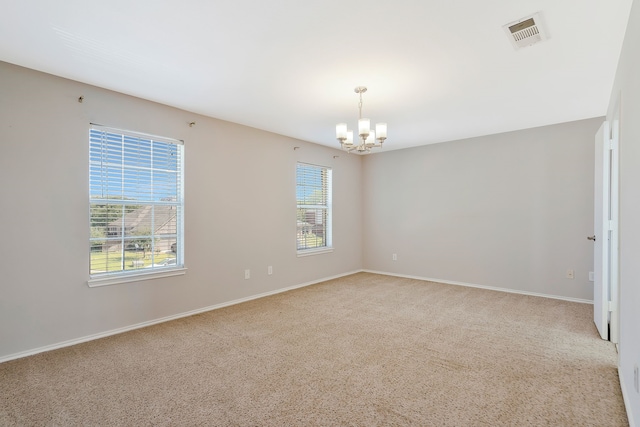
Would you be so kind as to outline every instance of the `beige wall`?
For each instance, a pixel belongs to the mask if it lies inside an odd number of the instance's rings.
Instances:
[[[157,319],[355,271],[361,269],[361,204],[352,197],[360,192],[361,159],[333,149],[202,116],[0,62],[0,187],[2,238],[0,249],[0,358]],[[185,257],[188,273],[183,276],[94,288],[87,287],[89,254],[88,171],[88,131],[90,122],[185,140]],[[297,160],[333,167],[334,186],[334,253],[297,258],[296,254],[295,166]],[[251,269],[251,280],[243,279],[246,268]],[[274,275],[266,275],[268,265],[273,266]],[[76,102],[82,94],[84,103]]]
[[[586,300],[593,299],[592,282],[588,282],[588,272],[593,270],[593,245],[585,238],[593,231],[593,201],[594,135],[604,118],[600,118],[383,153],[365,158],[363,168],[365,222],[363,238],[364,266],[369,270]],[[575,279],[566,279],[566,269],[575,270]],[[397,261],[392,260],[392,253],[397,253]]]
[[[640,77],[640,4],[635,0],[632,8],[610,102],[607,118],[613,122],[616,103],[620,102],[620,138],[619,142],[620,170],[619,182],[620,186],[619,212],[620,254],[619,266],[620,270],[619,301],[620,330],[619,345],[619,369],[621,377],[621,385],[632,426],[640,424],[640,393],[634,389],[634,366],[640,366]]]
[[[317,145],[202,116],[0,62],[0,191],[3,243],[0,247],[0,360],[42,348],[260,294],[364,269],[590,300],[593,288],[586,275],[592,268],[592,245],[585,238],[592,232],[593,137],[602,118],[403,150],[385,152],[362,158]],[[88,288],[88,127],[91,122],[186,140],[186,275],[98,288]],[[634,399],[631,410],[640,417],[633,381],[633,363],[640,363],[640,347],[636,325],[640,324],[639,264],[640,214],[636,186],[640,180],[639,125],[627,117],[640,117],[637,84],[639,11],[635,6],[613,95],[623,92],[623,114],[621,144],[621,367],[627,395]],[[295,161],[332,166],[334,186],[334,253],[298,258],[295,249]],[[564,278],[567,267],[575,270],[575,280]],[[253,278],[244,281],[244,268],[251,268]],[[267,275],[267,265],[274,266],[274,275]]]

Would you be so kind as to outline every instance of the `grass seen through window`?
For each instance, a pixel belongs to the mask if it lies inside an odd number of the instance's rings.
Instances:
[[[108,272],[137,270],[154,265],[160,265],[175,260],[176,254],[172,253],[160,253],[152,254],[150,251],[145,254],[141,251],[124,251],[124,270],[123,270],[122,257],[120,253],[108,252],[91,252],[91,266],[104,266]],[[102,271],[92,270],[91,274],[99,273]]]

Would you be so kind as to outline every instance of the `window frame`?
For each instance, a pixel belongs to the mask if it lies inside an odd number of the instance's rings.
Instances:
[[[333,246],[333,172],[331,167],[298,161],[296,165],[296,248],[297,256],[300,257],[332,252]],[[323,246],[303,247],[299,247],[301,233],[300,226],[299,212],[301,209],[318,210],[322,210],[326,213],[323,216],[324,221],[323,228]],[[304,167],[319,170],[325,176],[320,178],[325,181],[321,186],[323,191],[322,195],[323,203],[317,204],[312,204],[300,203],[298,196],[300,187],[299,182],[299,169]],[[309,185],[303,185],[304,188],[313,187]],[[315,221],[311,227],[315,226]]]
[[[89,130],[89,232],[89,278],[87,282],[89,287],[102,286],[185,274],[186,270],[184,263],[184,141],[133,131],[124,130],[91,123]],[[151,265],[143,268],[126,269],[124,260],[121,270],[98,272],[92,270],[92,255],[96,242],[113,241],[115,246],[120,242],[120,256],[124,257],[126,249],[136,235],[127,233],[126,223],[127,205],[150,210],[150,232],[143,236],[136,236],[150,239]],[[117,220],[123,219],[119,236],[109,236],[114,221],[106,217],[98,227],[93,224],[92,213],[97,204],[107,206],[107,210],[113,207],[122,207],[122,212]],[[157,209],[160,205],[171,210],[175,208],[175,232],[166,234],[166,230],[160,231],[161,226],[156,225]],[[154,246],[160,242],[170,245],[168,250],[175,250],[176,265],[157,265],[155,259]],[[155,158],[153,149],[167,150],[171,145],[175,146],[176,161],[167,162],[165,168],[153,162],[163,160],[162,156]],[[136,180],[136,190],[130,191],[125,177],[134,171],[138,171],[137,178],[144,174],[144,178]],[[148,155],[148,160],[135,161],[129,150]],[[175,180],[166,181],[158,180],[163,174],[170,177],[175,174]],[[102,229],[102,234],[98,237],[93,236],[94,228]],[[121,173],[121,177],[114,180],[118,183],[113,186],[114,172]],[[112,156],[121,157],[116,163],[111,161]],[[161,197],[160,191],[171,191]],[[143,152],[145,145],[150,151]],[[171,183],[167,188],[167,182]]]

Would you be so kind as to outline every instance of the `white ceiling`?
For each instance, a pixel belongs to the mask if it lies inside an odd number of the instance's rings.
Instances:
[[[0,60],[214,117],[337,148],[335,124],[343,121],[356,128],[358,95],[352,90],[359,85],[367,86],[362,114],[374,122],[387,122],[390,130],[384,150],[389,150],[539,126],[605,115],[632,0],[141,0],[0,0]],[[536,12],[542,12],[550,39],[516,52],[501,26]]]

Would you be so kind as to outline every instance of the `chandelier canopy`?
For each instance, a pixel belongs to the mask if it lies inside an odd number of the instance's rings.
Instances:
[[[387,139],[387,123],[377,123],[373,132],[370,128],[370,119],[366,118],[362,118],[362,94],[366,92],[367,88],[363,86],[357,86],[354,91],[359,95],[360,100],[358,105],[359,109],[358,132],[359,139],[358,144],[354,144],[353,137],[353,131],[347,129],[347,123],[340,123],[336,125],[336,137],[341,144],[341,148],[349,152],[355,151],[361,154],[365,154],[370,153],[372,148],[377,147],[382,147],[383,142]]]

